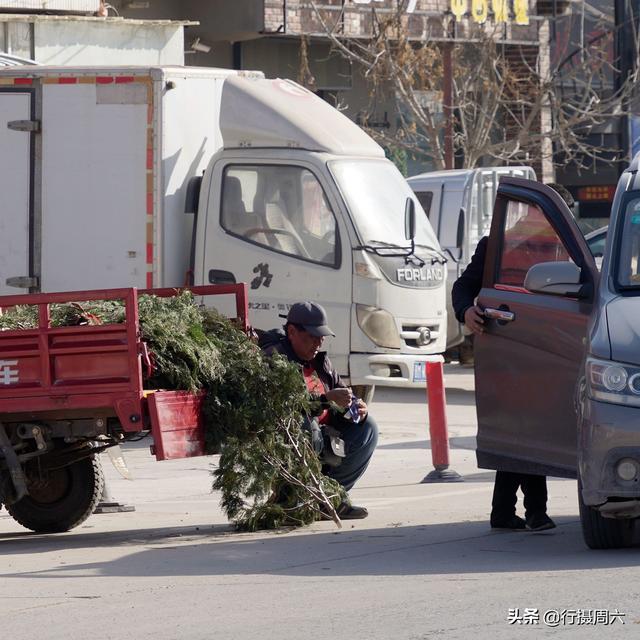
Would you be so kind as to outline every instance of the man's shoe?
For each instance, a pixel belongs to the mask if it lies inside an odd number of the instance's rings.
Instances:
[[[341,520],[358,519],[365,519],[368,515],[368,510],[364,507],[353,505],[345,501],[340,504],[335,510]],[[328,511],[323,504],[320,508],[319,520],[331,520],[331,517]]]
[[[552,519],[545,513],[537,513],[527,518],[526,522],[526,526],[528,530],[533,531],[542,531],[552,529],[556,527],[556,525]]]
[[[508,530],[512,531],[523,530],[527,529],[527,524],[524,519],[516,515],[503,519],[491,519],[490,523],[493,530]]]
[[[336,511],[338,515],[341,520],[362,519],[366,518],[368,515],[368,510],[364,507],[353,505],[347,502],[343,502],[337,507]]]

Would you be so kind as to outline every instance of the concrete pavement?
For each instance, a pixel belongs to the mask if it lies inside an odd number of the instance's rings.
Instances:
[[[325,521],[300,530],[241,534],[232,532],[210,491],[210,469],[216,457],[157,463],[148,455],[148,441],[127,446],[126,455],[135,481],[122,480],[105,459],[111,490],[118,500],[136,505],[135,513],[93,515],[84,525],[66,534],[36,536],[22,529],[0,510],[0,617],[3,635],[10,638],[170,639],[204,640],[217,636],[230,639],[342,638],[351,640],[447,638],[510,638],[562,634],[563,638],[637,637],[640,623],[638,549],[596,552],[587,550],[581,539],[575,481],[549,480],[550,510],[559,527],[540,534],[490,532],[487,521],[494,473],[476,469],[473,443],[476,429],[472,371],[447,366],[446,377],[452,468],[462,474],[466,482],[453,484],[419,484],[431,469],[424,392],[407,390],[378,390],[372,409],[381,427],[380,443],[369,471],[351,494],[354,502],[368,506],[371,515],[367,520],[345,522],[342,531]],[[626,614],[608,624],[544,624],[563,614],[566,622],[575,610],[615,612]]]

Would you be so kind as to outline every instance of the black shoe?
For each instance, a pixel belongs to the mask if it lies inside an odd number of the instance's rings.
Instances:
[[[365,519],[368,515],[368,510],[364,507],[353,505],[347,502],[342,502],[335,510],[338,516],[341,520],[360,519]],[[320,508],[319,520],[332,520],[331,516],[325,506],[323,504]]]
[[[524,530],[527,528],[527,524],[524,519],[514,514],[514,515],[504,519],[492,518],[490,522],[492,530],[510,530],[514,531],[519,530]]]
[[[337,507],[336,511],[338,515],[341,520],[360,519],[365,519],[368,515],[368,510],[364,507],[353,505],[347,502],[343,502]]]
[[[545,513],[537,513],[527,518],[526,522],[526,526],[528,530],[533,531],[542,531],[552,529],[556,527],[556,525],[552,519]]]

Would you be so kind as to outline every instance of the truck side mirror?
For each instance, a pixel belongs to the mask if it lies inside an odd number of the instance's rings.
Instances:
[[[407,197],[405,205],[405,215],[404,219],[405,235],[406,240],[412,240],[415,238],[416,230],[416,220],[415,203],[411,197]]]
[[[584,285],[580,282],[581,270],[574,262],[546,262],[533,265],[528,271],[523,286],[529,291],[536,293],[576,297],[584,297]]]

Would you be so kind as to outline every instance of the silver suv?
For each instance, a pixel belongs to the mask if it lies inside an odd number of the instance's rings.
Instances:
[[[555,191],[539,183],[515,178],[502,178],[498,191],[485,263],[483,287],[477,302],[485,309],[486,331],[475,343],[478,424],[477,455],[479,467],[577,478],[581,523],[586,544],[592,548],[613,548],[631,545],[635,521],[640,515],[640,275],[640,179],[638,155],[620,179],[615,198],[600,272],[594,258],[568,207]]]

